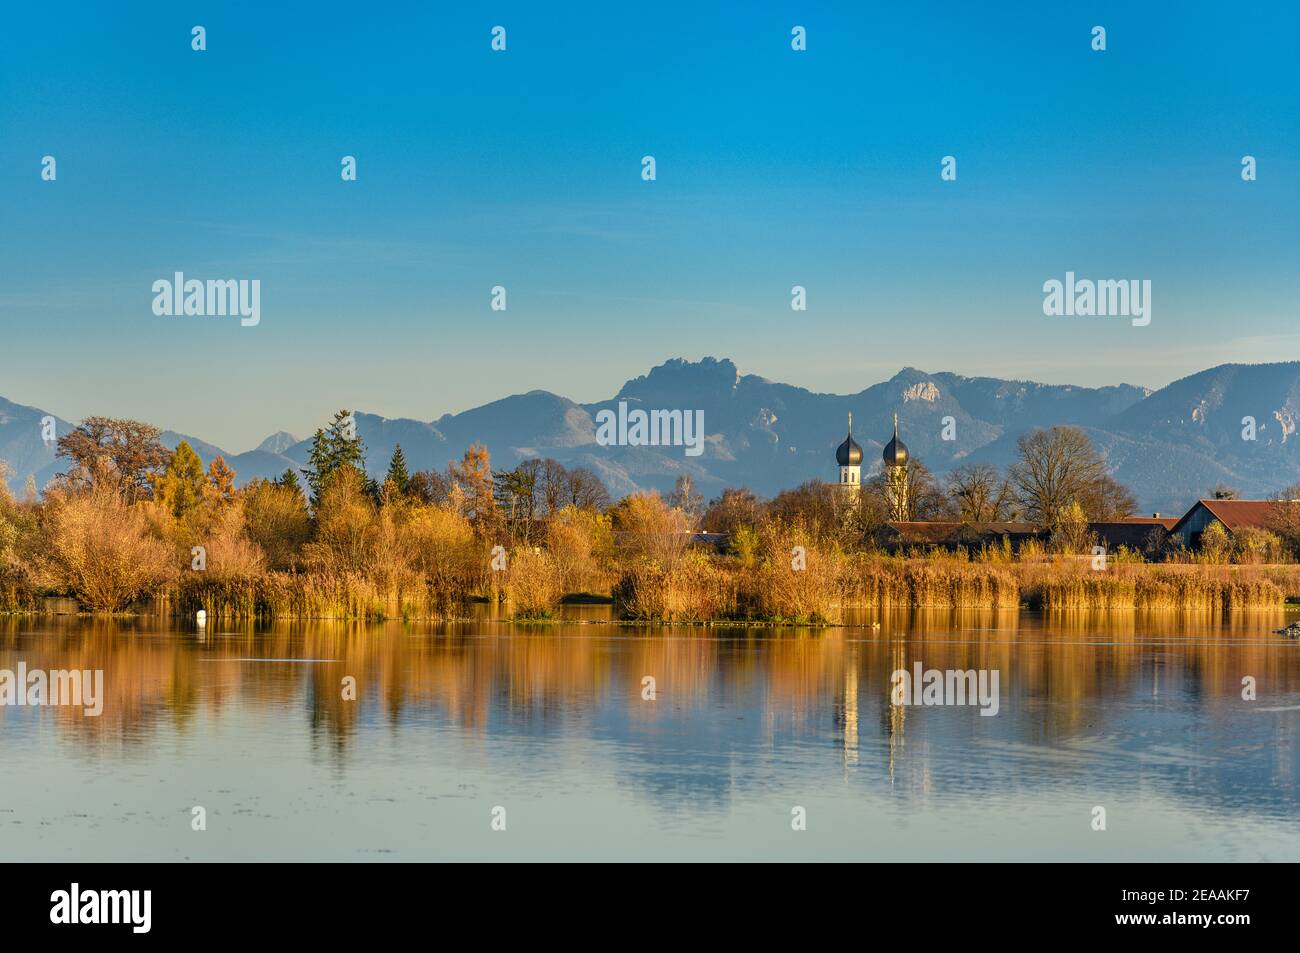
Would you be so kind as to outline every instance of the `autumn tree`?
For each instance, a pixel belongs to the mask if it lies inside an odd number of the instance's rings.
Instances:
[[[656,492],[632,494],[624,498],[611,510],[612,522],[621,555],[628,562],[644,560],[666,568],[676,565],[690,545],[690,527],[683,511],[669,506]]]
[[[843,495],[838,485],[819,480],[810,480],[795,488],[782,491],[767,504],[767,512],[772,518],[788,525],[800,524],[807,528],[814,539],[823,539],[839,536],[844,522],[842,511]]]
[[[415,472],[410,478],[407,491],[409,496],[420,503],[429,504],[441,504],[447,501],[450,485],[448,478],[443,473],[433,470]]]
[[[703,514],[704,507],[702,495],[697,491],[693,477],[688,473],[683,473],[677,477],[673,490],[668,499],[669,504],[685,513],[692,526],[696,525]]]
[[[82,605],[94,611],[117,612],[134,600],[153,593],[174,576],[173,554],[167,543],[152,533],[146,509],[129,502],[127,487],[104,481],[92,485],[85,492],[57,493],[47,501],[43,522],[44,540],[36,561],[37,576],[47,587],[70,590]]]
[[[302,547],[309,541],[311,534],[311,522],[300,487],[279,481],[258,480],[246,487],[243,493],[245,532],[248,538],[264,551],[269,569],[284,570],[295,568]]]
[[[1133,514],[1137,508],[1137,499],[1129,489],[1115,480],[1108,474],[1104,474],[1099,480],[1085,487],[1080,496],[1080,503],[1091,521],[1108,521],[1122,519]]]
[[[754,530],[761,524],[764,515],[762,503],[755,493],[746,488],[725,488],[719,497],[711,501],[700,523],[704,531],[732,536],[742,527]]]
[[[342,464],[325,477],[315,509],[316,525],[315,539],[304,548],[303,555],[308,567],[335,576],[365,574],[375,552],[378,529],[374,504],[369,492],[365,475],[353,464]]]
[[[524,461],[513,470],[496,473],[494,477],[494,495],[501,514],[505,518],[515,540],[530,544],[535,527],[542,517],[544,508],[540,486],[544,468],[541,460],[535,458]]]
[[[1093,538],[1089,531],[1088,525],[1089,521],[1082,505],[1076,499],[1065,505],[1059,515],[1050,538],[1050,543],[1054,551],[1065,554],[1081,554],[1090,546]]]
[[[182,440],[173,452],[163,473],[152,478],[153,498],[175,518],[182,518],[203,500],[208,488],[201,458],[186,441]]]
[[[208,487],[208,493],[211,499],[221,503],[229,503],[235,499],[235,485],[236,473],[225,461],[222,456],[216,456],[209,466],[207,477]]]
[[[567,471],[565,482],[565,505],[571,505],[583,510],[598,511],[607,508],[611,502],[610,495],[606,486],[596,473],[585,467],[576,467]]]
[[[1131,511],[1135,504],[1131,494],[1108,475],[1103,459],[1082,429],[1071,426],[1058,426],[1047,429],[1037,429],[1021,435],[1017,443],[1019,459],[1010,469],[1010,479],[1026,517],[1041,528],[1054,530],[1070,503],[1079,502],[1089,520],[1114,518]]]
[[[1001,476],[995,466],[985,463],[965,465],[954,470],[948,475],[946,482],[947,493],[952,511],[962,522],[979,524],[1003,521],[1009,519],[1014,505],[1014,492],[1009,480]]]
[[[908,461],[905,473],[906,507],[903,517],[905,521],[922,521],[941,520],[950,516],[948,500],[930,470],[919,459],[913,458]],[[886,490],[887,479],[883,471],[862,484],[860,512],[873,518],[883,513],[889,522],[894,519]],[[876,528],[868,525],[868,529]]]
[[[466,450],[460,462],[448,466],[448,479],[458,489],[462,499],[465,513],[480,533],[488,533],[495,525],[497,513],[494,495],[494,485],[488,449],[483,444],[476,442]]]
[[[547,458],[542,460],[538,474],[537,492],[542,510],[545,516],[550,517],[566,506],[572,505],[569,496],[569,474],[564,465],[553,459]]]
[[[1278,535],[1294,558],[1300,555],[1300,484],[1287,486],[1273,496],[1274,504],[1270,509],[1265,522],[1269,530]]]
[[[58,455],[69,459],[72,464],[68,471],[59,475],[64,483],[75,490],[107,482],[121,488],[128,502],[149,498],[152,478],[160,473],[170,460],[171,454],[161,443],[159,428],[137,421],[96,416],[87,418],[76,428],[58,439],[57,447]]]

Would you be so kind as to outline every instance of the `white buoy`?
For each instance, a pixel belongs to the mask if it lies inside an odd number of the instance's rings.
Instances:
[[[196,613],[196,621],[199,627],[205,627],[207,616],[206,611],[201,609]]]

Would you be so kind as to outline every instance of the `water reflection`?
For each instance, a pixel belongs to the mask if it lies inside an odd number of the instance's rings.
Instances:
[[[228,810],[225,848],[201,844],[198,856],[355,856],[373,839],[393,838],[398,855],[428,856],[397,833],[417,809],[454,856],[477,856],[498,848],[427,818],[438,798],[466,798],[466,818],[505,788],[551,823],[576,828],[606,814],[615,828],[581,848],[520,837],[510,843],[517,856],[635,856],[675,849],[675,856],[857,856],[862,849],[903,857],[1073,856],[1113,858],[1134,845],[1148,857],[1182,857],[1188,835],[1198,838],[1195,856],[1299,858],[1294,747],[1300,707],[1300,646],[1273,634],[1282,617],[1255,615],[1221,621],[1164,615],[1055,617],[1013,612],[897,612],[862,616],[832,630],[591,625],[607,611],[596,606],[558,625],[516,626],[489,617],[457,625],[310,623],[175,630],[154,620],[0,619],[0,668],[104,669],[106,697],[101,718],[85,718],[78,709],[0,708],[0,760],[23,767],[0,792],[0,836],[48,827],[54,814],[110,830],[109,814],[79,802],[79,783],[103,784],[120,806],[150,782],[197,792],[186,797],[263,805]],[[977,707],[901,707],[889,704],[890,674],[920,662],[925,668],[1000,671],[999,715],[981,718]],[[160,832],[145,826],[141,856],[173,856],[184,838],[169,818]],[[785,839],[791,803],[819,802],[804,840]],[[1123,834],[1090,838],[1085,812],[1104,803]],[[313,825],[328,815],[339,839],[330,848],[313,842]],[[179,794],[157,797],[157,812],[187,810]],[[272,830],[239,824],[239,810],[267,821]],[[1259,699],[1242,701],[1244,676],[1255,678]],[[387,803],[377,828],[366,797]],[[656,700],[642,699],[643,677],[655,678]],[[356,679],[356,701],[343,697],[346,676]],[[122,845],[106,830],[104,847]]]

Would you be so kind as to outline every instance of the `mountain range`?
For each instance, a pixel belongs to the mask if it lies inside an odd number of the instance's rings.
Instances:
[[[909,367],[852,395],[826,394],[740,372],[731,360],[706,358],[696,362],[675,358],[626,383],[611,399],[584,405],[543,390],[510,396],[461,413],[426,421],[353,412],[372,474],[382,476],[395,444],[401,443],[410,469],[442,468],[477,440],[488,446],[494,467],[512,467],[527,457],[544,456],[596,471],[616,498],[639,489],[670,490],[680,473],[690,473],[707,499],[727,486],[746,486],[765,497],[813,478],[838,480],[834,449],[844,439],[848,414],[853,414],[854,435],[865,451],[863,479],[879,468],[880,452],[898,414],[901,436],[916,457],[939,475],[968,462],[989,462],[1003,468],[1015,460],[1016,438],[1032,428],[1068,423],[1085,429],[1106,459],[1114,477],[1131,488],[1143,510],[1179,514],[1222,481],[1249,497],[1263,497],[1300,480],[1300,361],[1257,365],[1226,364],[1190,375],[1157,390],[1126,384],[1096,388],[925,372]],[[702,456],[687,456],[681,446],[603,446],[596,441],[598,412],[622,403],[631,409],[703,410],[706,439]],[[30,474],[41,487],[64,467],[40,430],[46,411],[0,399],[0,458],[11,466],[10,488],[20,493]],[[168,430],[162,440],[169,448],[186,439],[206,462],[219,454],[236,470],[240,484],[306,465],[311,441],[278,430],[249,452],[233,453],[198,438]],[[1255,440],[1244,439],[1246,416],[1255,419]],[[63,434],[75,424],[55,417],[57,433]],[[322,408],[323,420],[336,408]]]

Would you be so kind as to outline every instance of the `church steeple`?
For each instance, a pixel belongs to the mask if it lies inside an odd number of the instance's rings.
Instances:
[[[882,454],[884,469],[885,492],[890,511],[891,521],[905,521],[910,519],[910,510],[908,468],[910,457],[908,449],[898,436],[898,415],[894,413],[894,436],[884,448]]]
[[[848,415],[848,434],[844,442],[837,448],[836,455],[837,463],[842,467],[852,466],[856,467],[861,465],[863,453],[861,448],[852,437],[852,416],[851,411]]]
[[[836,450],[836,459],[840,469],[840,485],[847,495],[855,498],[860,490],[860,471],[863,454],[862,449],[852,437],[852,416],[851,411],[848,416],[848,433],[845,440]]]
[[[895,412],[893,436],[889,443],[885,446],[882,455],[883,461],[886,467],[901,466],[906,466],[909,459],[909,451],[905,444],[899,439],[898,424],[898,417]]]

